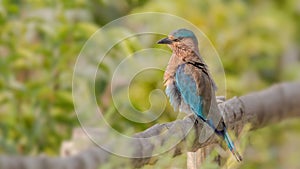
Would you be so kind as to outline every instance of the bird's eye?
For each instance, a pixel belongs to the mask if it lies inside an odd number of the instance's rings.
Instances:
[[[175,39],[172,41],[177,42],[181,41],[179,40],[181,39]]]

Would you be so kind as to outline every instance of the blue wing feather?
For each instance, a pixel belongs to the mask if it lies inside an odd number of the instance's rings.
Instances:
[[[184,101],[187,105],[189,105],[192,110],[198,117],[202,119],[206,119],[206,118],[203,113],[203,109],[202,98],[199,94],[198,96],[196,81],[194,80],[192,75],[190,74],[185,73],[185,69],[184,69],[186,65],[184,64],[182,65],[180,65],[177,70],[175,75],[175,79],[176,85]]]

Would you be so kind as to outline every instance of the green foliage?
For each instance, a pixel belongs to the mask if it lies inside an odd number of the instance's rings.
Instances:
[[[37,3],[28,3],[8,1],[4,1],[1,5],[1,17],[3,22],[0,33],[1,37],[0,42],[0,49],[1,53],[0,62],[0,68],[1,74],[0,79],[1,129],[1,152],[25,154],[36,154],[42,152],[49,154],[56,154],[62,140],[68,138],[73,127],[78,125],[75,113],[74,115],[71,91],[71,84],[73,67],[75,59],[84,43],[89,37],[93,33],[97,30],[97,26],[82,17],[80,22],[68,17],[70,10],[63,8],[49,8],[47,3],[36,1]]]
[[[226,73],[227,97],[243,94],[266,87],[276,82],[299,79],[300,75],[299,67],[300,19],[299,0],[280,1],[268,0],[263,1],[253,0],[242,1],[232,0],[186,1],[182,0],[176,1],[165,0],[141,1],[135,0],[117,1],[91,0],[87,1],[79,0],[71,1],[13,0],[2,0],[0,4],[0,135],[0,152],[12,154],[38,154],[42,153],[53,155],[58,153],[61,141],[69,138],[72,128],[79,125],[74,111],[72,97],[72,74],[76,58],[87,39],[99,28],[109,22],[123,15],[140,12],[163,12],[173,14],[184,18],[196,25],[209,37],[219,53]],[[292,123],[288,122],[264,129],[245,136],[249,141],[245,154],[245,162],[240,168],[274,168],[280,164],[283,168],[300,168],[292,148],[300,149],[295,140],[299,140],[300,127],[296,122]],[[112,57],[98,66],[100,71],[97,75],[95,92],[99,106],[103,110],[105,118],[112,127],[123,133],[132,133],[144,130],[154,124],[174,120],[178,114],[168,105],[166,109],[160,118],[150,123],[136,123],[125,118],[118,113],[111,99],[110,90],[111,77],[116,66],[123,58],[142,48],[138,39],[133,37],[117,45],[108,53]],[[148,97],[152,90],[158,88],[163,89],[162,82],[162,72],[143,72],[135,77],[129,91],[130,99],[135,108],[141,110],[147,110],[150,105]],[[174,159],[168,154],[154,166],[158,168],[185,168],[186,155],[180,156]],[[116,37],[127,30],[121,28],[110,35]],[[101,168],[113,168],[115,164],[107,164]],[[207,163],[208,168],[215,168],[214,164]],[[149,39],[154,43],[158,39]],[[119,161],[112,157],[111,161]],[[283,159],[287,161],[282,163]]]

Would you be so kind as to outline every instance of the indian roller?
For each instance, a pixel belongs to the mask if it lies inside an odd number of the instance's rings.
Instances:
[[[192,112],[200,119],[207,124],[219,136],[224,139],[228,147],[237,160],[237,161],[241,161],[242,159],[235,147],[228,133],[222,116],[217,104],[215,93],[217,89],[216,85],[204,61],[199,52],[198,45],[198,41],[195,35],[192,31],[185,29],[180,29],[172,32],[165,38],[157,42],[159,44],[166,44],[172,49],[172,54],[164,74],[164,84],[166,87],[166,93],[175,111],[179,110],[179,111],[188,113]]]

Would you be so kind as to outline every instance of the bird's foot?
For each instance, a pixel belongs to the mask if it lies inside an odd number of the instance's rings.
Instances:
[[[197,123],[199,123],[197,118],[196,117],[194,124],[197,125],[199,124]]]

